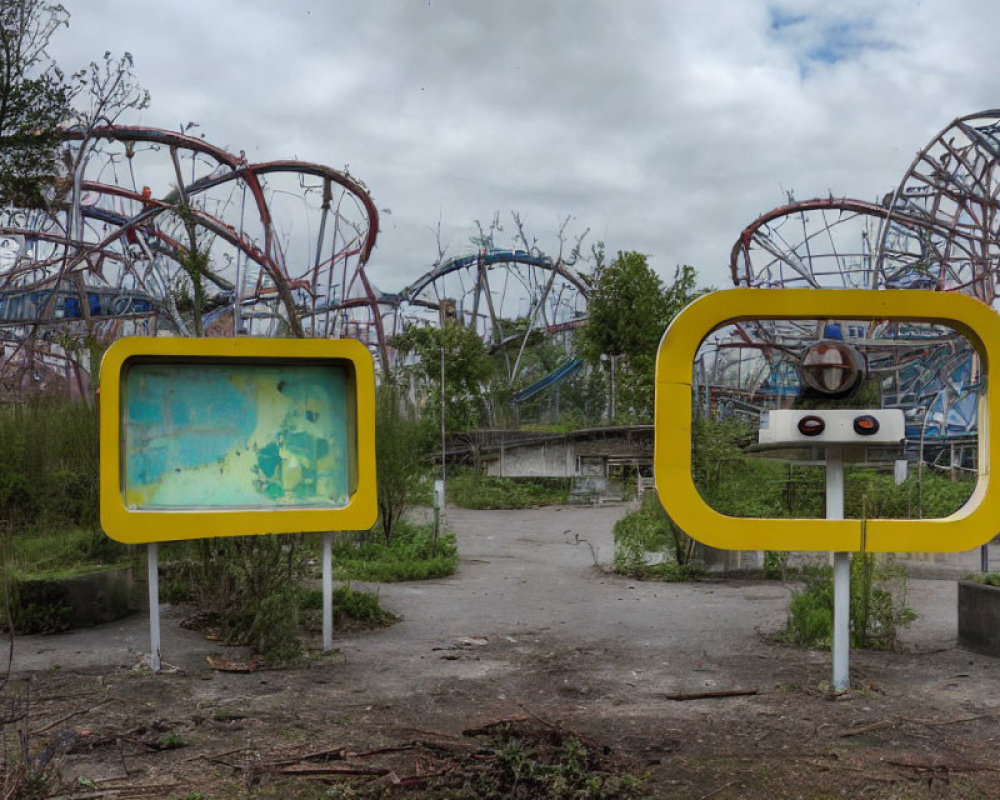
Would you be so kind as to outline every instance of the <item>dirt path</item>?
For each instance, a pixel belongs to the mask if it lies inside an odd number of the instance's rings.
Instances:
[[[169,609],[163,619],[163,659],[179,671],[158,675],[134,670],[148,636],[144,617],[63,636],[19,638],[13,663],[19,687],[31,685],[33,741],[61,747],[60,790],[67,794],[117,789],[115,796],[223,796],[248,790],[250,775],[264,797],[277,780],[273,771],[252,769],[316,750],[365,751],[427,738],[459,743],[463,730],[506,717],[528,717],[607,745],[627,758],[633,773],[645,775],[644,796],[697,798],[857,796],[894,797],[995,797],[1000,671],[996,661],[955,649],[955,581],[911,580],[911,601],[922,617],[906,636],[908,653],[852,653],[853,692],[834,701],[825,690],[830,668],[830,653],[798,651],[773,644],[770,638],[784,623],[789,590],[777,582],[641,583],[606,574],[594,564],[612,558],[611,529],[623,506],[504,512],[448,511],[448,525],[457,533],[462,560],[458,574],[446,580],[379,586],[383,604],[404,617],[390,629],[341,637],[335,654],[314,658],[306,668],[245,674],[213,672],[204,659],[221,648],[178,626],[181,612]],[[738,691],[758,693],[683,702],[669,695]]]

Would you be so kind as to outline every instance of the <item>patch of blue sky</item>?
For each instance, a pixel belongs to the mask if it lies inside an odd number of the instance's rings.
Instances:
[[[872,46],[870,42],[865,39],[864,33],[870,29],[867,23],[839,21],[825,26],[819,30],[820,41],[806,52],[806,58],[810,61],[833,64],[854,58],[864,50]]]
[[[775,32],[780,32],[787,28],[798,25],[806,21],[806,15],[802,14],[794,14],[784,9],[776,8],[769,8],[770,29]]]
[[[877,36],[875,22],[871,18],[846,19],[817,14],[804,14],[773,6],[769,11],[769,28],[773,37],[791,50],[796,59],[800,73],[805,78],[818,67],[831,66],[858,59],[865,51],[890,49],[892,45]]]

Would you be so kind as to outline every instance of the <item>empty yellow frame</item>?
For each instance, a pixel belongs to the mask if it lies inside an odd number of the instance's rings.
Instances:
[[[752,549],[899,552],[942,552],[968,550],[987,541],[997,533],[1000,516],[1000,496],[989,480],[996,440],[991,421],[998,419],[1000,398],[989,388],[988,373],[1000,346],[1000,317],[985,304],[962,294],[909,290],[813,290],[735,289],[712,293],[693,302],[669,326],[658,349],[656,367],[655,434],[654,466],[661,502],[671,518],[687,533],[707,545],[724,549]],[[736,518],[719,513],[706,504],[694,485],[691,467],[692,401],[692,367],[699,345],[712,330],[732,322],[768,319],[906,320],[945,324],[965,336],[980,355],[982,380],[986,390],[978,405],[979,473],[977,485],[967,503],[948,517],[919,520],[899,519],[843,520],[755,518]]]
[[[135,338],[118,339],[107,351],[102,362],[100,398],[101,523],[108,536],[127,543],[144,543],[204,537],[369,528],[377,517],[374,433],[374,368],[370,352],[358,341],[236,338]]]

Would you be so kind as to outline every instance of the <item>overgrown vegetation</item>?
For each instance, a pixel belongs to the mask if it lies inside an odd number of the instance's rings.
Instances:
[[[136,550],[112,540],[99,530],[74,528],[62,529],[55,528],[51,531],[5,533],[0,541],[0,564],[11,575],[68,575],[99,568],[134,562]]]
[[[990,572],[988,573],[974,573],[966,576],[965,580],[990,586],[1000,587],[1000,572]]]
[[[41,577],[65,576],[129,562],[133,551],[105,536],[98,523],[98,454],[96,410],[81,402],[39,397],[25,403],[0,407],[0,450],[5,456],[0,462],[0,578],[13,600],[10,614],[0,613],[0,627],[10,627],[22,632],[48,632],[64,630],[69,623],[71,609],[66,605],[65,591],[36,580]]]
[[[0,520],[4,520],[15,535],[44,531],[64,531],[76,528],[92,531],[99,531],[98,506],[98,426],[96,409],[83,403],[53,398],[38,397],[21,404],[0,406],[0,451],[4,456],[0,461]]]
[[[395,534],[388,542],[372,531],[341,534],[333,549],[334,574],[341,579],[387,582],[434,579],[454,574],[459,562],[454,534],[440,534],[435,542],[432,526],[418,525],[402,519],[395,526]]]
[[[851,562],[850,597],[850,636],[852,648],[891,649],[897,644],[898,631],[916,618],[916,613],[906,604],[906,576],[904,570],[889,557],[878,557],[874,554],[854,553]],[[783,637],[789,643],[805,647],[830,647],[832,642],[834,593],[831,567],[813,567],[802,571],[805,587],[794,595],[790,605],[788,620]]]
[[[620,251],[608,265],[604,263],[603,245],[595,249],[596,264],[588,304],[588,321],[580,333],[580,352],[595,370],[606,371],[613,400],[612,422],[652,421],[653,413],[655,356],[660,338],[674,316],[692,300],[706,291],[696,289],[697,271],[689,265],[676,266],[672,282],[665,284],[648,262],[647,256],[634,251]]]
[[[269,662],[287,662],[298,658],[304,650],[300,636],[300,588],[305,577],[307,552],[303,535],[260,535],[170,543],[164,547],[165,561],[171,561],[169,580],[164,585],[163,597],[169,601],[186,599],[194,602],[209,625],[218,628],[221,639],[227,643],[246,645]]]
[[[825,477],[823,467],[757,457],[746,453],[743,448],[756,438],[749,426],[737,420],[711,421],[700,419],[695,423],[692,462],[692,471],[696,487],[708,505],[723,514],[743,517],[797,518],[822,518],[825,514]],[[947,476],[928,470],[912,470],[906,481],[897,486],[892,474],[874,469],[847,465],[845,469],[845,516],[849,518],[938,518],[951,514],[967,500],[975,486],[975,481],[968,479],[953,481]]]
[[[749,427],[737,421],[711,422],[699,419],[694,430],[692,469],[696,486],[708,505],[730,516],[788,518],[824,516],[825,475],[821,467],[774,461],[746,454],[743,448],[754,439]],[[973,480],[952,481],[948,477],[926,470],[897,485],[891,475],[871,468],[848,467],[845,471],[845,515],[851,519],[947,517],[967,500],[975,485]],[[915,617],[906,603],[906,577],[901,567],[884,558],[859,553],[853,557],[851,588],[852,644],[857,647],[892,648],[899,630]],[[614,571],[638,578],[679,579],[698,574],[691,558],[690,540],[670,522],[657,503],[645,503],[640,510],[627,514],[615,525]],[[814,567],[801,573],[806,587],[792,599],[785,640],[803,646],[828,646],[832,633],[833,593],[831,569]],[[788,553],[765,552],[764,575],[785,580],[788,573]]]
[[[462,796],[493,800],[533,800],[537,798],[592,800],[636,798],[640,796],[641,781],[625,770],[607,749],[555,727],[506,723],[494,728],[483,750],[489,757],[480,760],[480,766],[463,774]]]
[[[37,0],[23,0],[0,4],[0,197],[5,203],[29,207],[43,207],[46,192],[52,185],[58,172],[58,148],[62,138],[59,126],[70,118],[73,90],[62,71],[48,55],[47,49],[52,35],[60,28],[68,25],[69,13],[61,6]]]
[[[313,537],[302,534],[224,538],[170,544],[164,547],[169,561],[160,595],[168,602],[188,601],[197,606],[199,625],[216,631],[223,642],[247,646],[269,664],[292,663],[304,653],[303,631],[315,627],[314,611],[322,608],[322,592],[305,588],[308,563],[315,550]],[[335,624],[344,624],[349,621],[369,627],[391,624],[396,618],[379,605],[377,596],[344,586],[335,589],[333,597]]]
[[[428,392],[426,412],[434,430],[440,430],[443,390],[446,427],[448,431],[470,430],[481,426],[487,421],[487,407],[483,399],[482,386],[492,375],[494,367],[481,338],[473,328],[465,328],[452,319],[439,328],[410,326],[400,335],[392,339],[391,344],[402,354],[416,355],[416,363],[400,371],[413,370],[421,377]],[[443,388],[441,383],[442,361],[445,379]]]
[[[399,619],[395,615],[382,607],[376,594],[353,589],[350,585],[341,585],[334,589],[332,597],[333,623],[336,628],[360,626],[367,628],[385,627],[394,623]],[[302,589],[300,593],[299,609],[307,616],[306,625],[321,630],[321,621],[318,614],[322,609],[323,602],[322,591],[318,589]]]
[[[649,492],[644,497],[640,509],[627,513],[613,527],[614,547],[613,570],[618,573],[641,579],[682,580],[695,577],[703,572],[693,561],[694,541],[669,519],[655,493]]]
[[[406,512],[426,490],[430,451],[435,442],[436,432],[427,419],[421,419],[408,408],[400,391],[395,384],[388,380],[377,389],[376,401],[375,442],[378,473],[377,499],[379,511],[378,525],[386,545],[390,544],[394,533]]]
[[[567,479],[555,478],[503,478],[484,475],[480,471],[469,468],[457,468],[449,472],[447,483],[448,501],[458,506],[473,509],[519,509],[566,503],[571,482]]]

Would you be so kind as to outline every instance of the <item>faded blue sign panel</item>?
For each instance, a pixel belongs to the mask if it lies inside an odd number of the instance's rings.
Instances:
[[[123,494],[128,509],[200,508],[249,509],[288,507],[344,507],[349,500],[348,383],[344,368],[334,365],[149,362],[128,365],[122,396]]]

